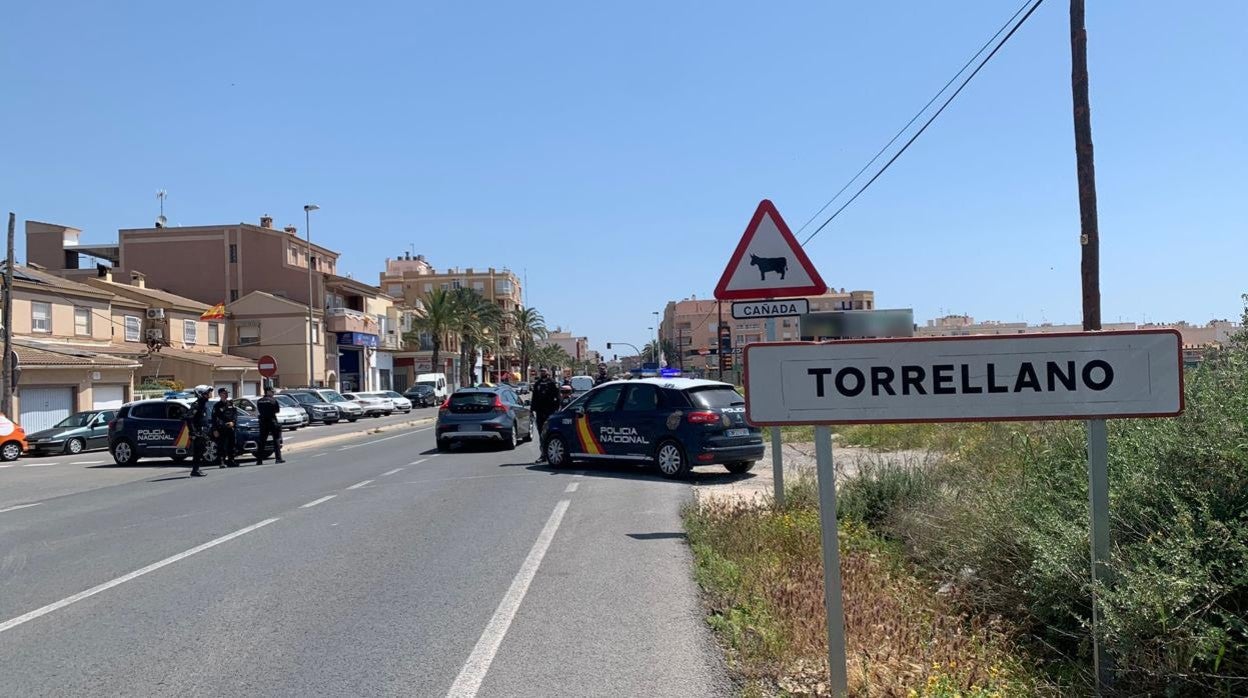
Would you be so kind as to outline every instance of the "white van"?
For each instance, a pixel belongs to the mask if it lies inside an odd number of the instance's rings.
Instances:
[[[445,400],[451,394],[446,375],[443,373],[428,373],[426,374],[419,374],[416,378],[415,385],[425,385],[433,388],[436,399],[439,401]]]

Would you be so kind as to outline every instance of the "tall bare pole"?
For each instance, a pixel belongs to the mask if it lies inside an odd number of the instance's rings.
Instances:
[[[11,419],[15,418],[12,410],[13,390],[13,375],[16,368],[13,364],[12,335],[12,289],[14,277],[15,214],[11,211],[8,218],[6,267],[4,271],[2,320],[3,326],[3,372],[2,407],[4,415]]]
[[[1094,160],[1091,125],[1084,0],[1071,0],[1070,15],[1072,99],[1080,218],[1081,270],[1083,325],[1085,332],[1102,330],[1099,274],[1099,235],[1097,213]],[[1109,690],[1114,682],[1113,659],[1101,636],[1101,589],[1113,582],[1109,564],[1112,544],[1109,521],[1107,429],[1105,419],[1088,420],[1087,429],[1091,553],[1090,558],[1093,584],[1092,625],[1093,654],[1097,695]]]
[[[1085,331],[1100,330],[1102,326],[1099,277],[1099,238],[1093,148],[1091,125],[1084,0],[1071,0],[1070,18],[1072,65],[1072,95],[1081,231],[1081,263],[1083,326]]]

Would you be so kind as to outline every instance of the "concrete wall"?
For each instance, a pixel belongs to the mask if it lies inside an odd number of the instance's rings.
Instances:
[[[17,335],[56,339],[108,342],[111,338],[110,311],[110,304],[108,300],[52,295],[19,288],[15,288],[13,296],[13,331]],[[51,304],[51,333],[34,333],[32,329],[31,302],[45,302]],[[74,310],[75,306],[90,308],[91,314],[91,334],[86,336],[75,335]]]
[[[71,227],[31,221],[25,221],[26,245],[26,261],[38,264],[50,270],[61,270],[65,263],[65,246],[66,238],[76,242],[81,231]]]

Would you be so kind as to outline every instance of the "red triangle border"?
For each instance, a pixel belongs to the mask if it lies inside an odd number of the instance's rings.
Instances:
[[[759,204],[719,281],[715,289],[714,296],[717,300],[748,300],[817,295],[826,294],[827,286],[771,201],[764,198]],[[742,260],[764,216],[769,214],[775,222],[779,232],[793,254],[796,262],[803,268],[812,281],[812,285],[801,287],[788,287],[780,289],[740,289],[729,292],[726,288],[734,272]]]

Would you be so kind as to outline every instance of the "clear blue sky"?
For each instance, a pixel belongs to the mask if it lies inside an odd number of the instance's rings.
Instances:
[[[665,300],[710,292],[759,198],[770,197],[795,229],[811,216],[1018,6],[1002,2],[619,3],[26,2],[5,7],[0,59],[0,210],[84,228],[90,241],[113,240],[118,228],[149,225],[157,212],[156,189],[168,189],[167,213],[173,226],[256,220],[263,212],[303,227],[301,205],[318,202],[313,238],[343,252],[341,269],[375,284],[384,259],[413,247],[438,266],[506,266],[527,274],[529,300],[550,322],[588,335],[594,348],[611,339],[640,343]],[[1078,224],[1070,109],[1067,2],[1049,0],[939,120],[881,180],[808,246],[808,251],[831,286],[875,290],[880,307],[913,307],[920,322],[946,310],[991,320],[1079,321]],[[1248,189],[1247,2],[1226,0],[1188,8],[1153,0],[1089,3],[1088,17],[1106,321],[1237,318],[1248,283],[1244,200]]]

